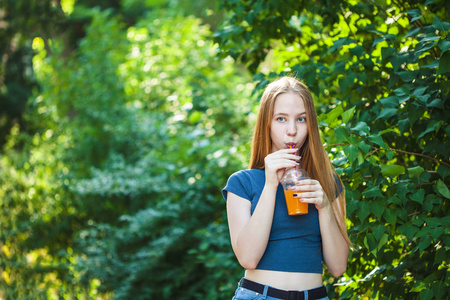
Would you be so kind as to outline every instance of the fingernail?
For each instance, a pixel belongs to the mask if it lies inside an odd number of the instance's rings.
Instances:
[[[298,194],[294,193],[293,195],[294,197],[298,197]]]

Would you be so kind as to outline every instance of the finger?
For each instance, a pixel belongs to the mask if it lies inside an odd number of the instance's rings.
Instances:
[[[298,185],[309,185],[313,186],[318,185],[320,186],[320,184],[317,180],[311,179],[303,179],[298,182]]]
[[[270,154],[269,155],[269,156],[284,155],[294,155],[298,157],[301,157],[297,155],[297,150],[299,150],[295,148],[293,149],[282,149]]]
[[[316,185],[296,185],[293,189],[297,191],[304,192],[318,192],[322,191],[321,187]]]
[[[287,148],[285,149],[281,149],[275,152],[275,153],[279,152],[294,153],[298,151],[300,149],[296,148]]]
[[[319,203],[319,199],[315,198],[298,198],[298,200],[302,203],[318,204]]]
[[[281,160],[279,161],[275,161],[267,162],[265,167],[266,167],[267,170],[277,171],[281,169],[291,168],[295,166],[296,166],[296,162],[288,160]]]
[[[269,156],[266,157],[266,161],[281,160],[279,159],[294,161],[296,162],[300,160],[300,156],[295,155],[291,154],[277,154],[279,155]]]
[[[317,193],[311,192],[303,192],[299,193],[294,193],[293,196],[299,198],[318,198],[316,194]]]

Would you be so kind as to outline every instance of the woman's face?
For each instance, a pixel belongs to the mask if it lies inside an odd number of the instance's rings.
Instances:
[[[289,92],[277,96],[274,106],[274,111],[271,122],[270,135],[272,143],[271,148],[272,153],[281,149],[296,148],[300,149],[306,140],[308,132],[307,127],[305,106],[302,97],[295,93]]]

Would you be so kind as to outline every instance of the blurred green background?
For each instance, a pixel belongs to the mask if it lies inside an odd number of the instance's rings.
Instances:
[[[443,0],[414,1],[256,0],[2,0],[0,8],[0,299],[231,299],[238,280],[243,274],[230,247],[224,200],[220,192],[230,174],[247,166],[252,128],[260,94],[267,82],[283,74],[294,74],[309,85],[314,95],[324,144],[346,187],[349,236],[355,245],[345,275],[336,280],[325,271],[325,280],[331,299],[445,299],[450,297],[449,246],[450,120],[450,4]]]

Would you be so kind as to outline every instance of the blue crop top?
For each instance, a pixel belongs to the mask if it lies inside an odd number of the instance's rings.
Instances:
[[[268,243],[265,251],[256,269],[291,272],[322,273],[322,261],[323,259],[321,246],[322,244],[318,216],[318,212],[314,204],[309,204],[308,210],[308,214],[295,216],[288,215],[283,189],[280,183],[276,193],[276,201],[272,225]],[[228,191],[251,201],[251,213],[253,214],[265,184],[265,171],[261,169],[252,169],[239,171],[231,175],[222,193],[226,201]]]

